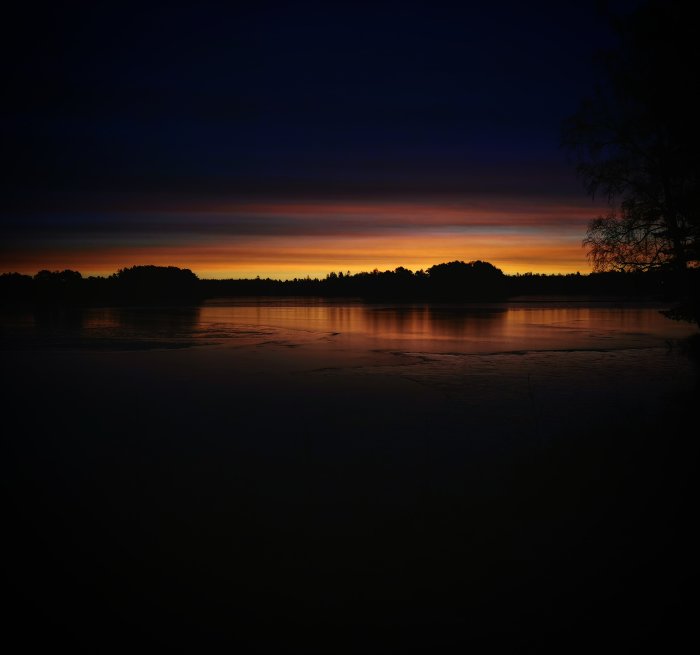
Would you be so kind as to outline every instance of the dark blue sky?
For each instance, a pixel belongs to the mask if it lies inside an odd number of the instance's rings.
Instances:
[[[105,223],[104,212],[131,212],[131,225],[140,212],[204,208],[224,202],[322,199],[407,201],[439,197],[547,198],[580,202],[586,197],[558,142],[562,121],[595,86],[594,52],[614,42],[605,14],[592,2],[354,2],[142,3],[57,3],[46,9],[28,8],[7,17],[4,28],[5,98],[1,108],[4,158],[9,171],[3,178],[2,231],[12,247],[31,248],[33,236],[50,238],[42,229],[49,223],[82,238],[89,234],[89,223]]]
[[[245,193],[424,192],[484,189],[546,192],[553,188],[571,191],[570,171],[562,171],[564,156],[558,147],[560,124],[595,83],[591,55],[610,41],[609,30],[595,2],[387,3],[176,3],[130,9],[120,2],[108,7],[95,2],[79,9],[56,5],[43,14],[32,10],[5,29],[14,32],[9,89],[3,110],[14,183],[26,188],[34,200],[55,188],[79,193],[132,191]]]

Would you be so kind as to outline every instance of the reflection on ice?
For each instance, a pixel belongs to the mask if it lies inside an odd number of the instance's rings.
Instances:
[[[314,343],[316,347],[334,347],[341,343],[344,348],[370,350],[387,349],[433,353],[473,353],[578,350],[604,350],[657,347],[693,332],[693,326],[671,321],[659,313],[661,306],[633,304],[616,306],[604,303],[553,302],[549,303],[501,303],[474,305],[424,304],[415,305],[369,304],[304,298],[221,299],[190,307],[124,307],[54,310],[3,320],[5,341],[13,345],[103,348],[168,348],[233,343],[239,345],[275,342],[291,345]]]
[[[694,331],[691,326],[673,322],[661,315],[657,305],[613,307],[603,304],[583,306],[577,303],[514,303],[471,305],[392,305],[340,304],[302,300],[298,302],[274,302],[264,300],[214,303],[203,306],[199,317],[199,330],[206,333],[207,326],[220,325],[235,330],[245,326],[267,327],[289,338],[302,338],[306,335],[331,334],[350,340],[362,340],[362,345],[372,348],[393,348],[412,351],[465,353],[474,352],[511,352],[516,351],[639,348],[663,345],[666,340],[680,338]]]

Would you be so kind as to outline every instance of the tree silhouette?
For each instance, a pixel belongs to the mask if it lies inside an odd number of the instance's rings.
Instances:
[[[584,101],[579,110],[564,126],[564,144],[574,152],[578,161],[578,171],[591,195],[604,194],[609,201],[610,211],[590,222],[584,242],[595,271],[617,270],[622,271],[662,269],[671,273],[674,286],[681,295],[694,300],[697,293],[689,269],[700,265],[700,187],[699,140],[700,100],[696,93],[697,67],[695,25],[688,4],[677,0],[653,0],[630,14],[614,18],[614,25],[619,36],[619,47],[602,55],[603,75],[593,97]]]
[[[467,263],[460,261],[456,261],[440,264],[430,267],[427,271],[429,277],[431,292],[434,297],[442,299],[461,300],[480,300],[491,299],[496,300],[507,296],[507,278],[501,270],[489,263],[477,260]]]
[[[117,293],[122,299],[137,302],[190,302],[198,297],[198,277],[189,269],[182,269],[172,266],[141,265],[120,269],[110,279],[115,286]]]
[[[80,272],[68,269],[61,271],[50,271],[45,269],[38,272],[33,278],[34,284],[34,289],[36,297],[45,303],[71,304],[80,302],[81,287],[83,280],[82,276]]]
[[[352,273],[332,272],[322,279],[309,277],[284,280],[257,277],[253,279],[199,279],[192,271],[171,266],[137,266],[122,269],[108,277],[84,277],[77,271],[41,271],[33,276],[11,273],[0,274],[0,305],[108,305],[188,305],[209,298],[240,296],[304,296],[360,298],[370,301],[431,302],[501,301],[510,296],[535,295],[574,295],[661,298],[669,300],[663,271],[607,271],[588,274],[526,274],[507,275],[490,263],[482,261],[454,261],[435,265],[426,270],[413,271],[400,266],[393,270]],[[689,269],[688,274],[700,281],[700,268]],[[686,318],[677,311],[666,313],[676,318]]]

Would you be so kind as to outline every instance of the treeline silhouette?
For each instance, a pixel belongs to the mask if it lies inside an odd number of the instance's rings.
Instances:
[[[171,266],[144,265],[121,269],[107,277],[96,276],[84,277],[79,272],[71,270],[55,271],[42,270],[33,276],[12,273],[0,275],[0,297],[5,305],[28,302],[38,304],[186,304],[200,301],[203,297],[200,279],[190,270]]]
[[[83,305],[166,304],[192,304],[208,298],[227,296],[297,296],[352,297],[370,300],[404,300],[450,302],[497,301],[520,296],[548,296],[552,295],[673,299],[666,275],[663,271],[643,272],[608,272],[585,274],[527,274],[506,275],[491,263],[480,261],[452,261],[414,272],[402,267],[385,271],[376,270],[354,274],[330,272],[325,278],[297,278],[290,280],[261,279],[200,279],[191,270],[170,266],[136,266],[122,269],[107,277],[83,277],[79,272],[70,270],[54,271],[43,270],[32,276],[15,273],[0,274],[0,303],[5,304],[79,304]]]

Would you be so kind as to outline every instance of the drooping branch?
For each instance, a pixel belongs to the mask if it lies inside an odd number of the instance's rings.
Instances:
[[[583,242],[594,270],[645,270],[666,266],[678,272],[700,265],[700,133],[697,127],[700,105],[694,86],[696,57],[692,57],[693,22],[685,4],[680,0],[650,0],[617,22],[621,46],[604,54],[602,74],[592,97],[582,103],[579,111],[564,125],[563,144],[575,155],[578,173],[591,196],[603,195],[608,201],[611,213],[591,221]]]
[[[664,227],[656,222],[646,222],[643,218],[624,208],[620,211],[614,211],[605,216],[598,217],[590,222],[583,244],[588,250],[588,256],[595,271],[615,270],[619,271],[648,270],[658,267],[668,262],[671,258]]]

